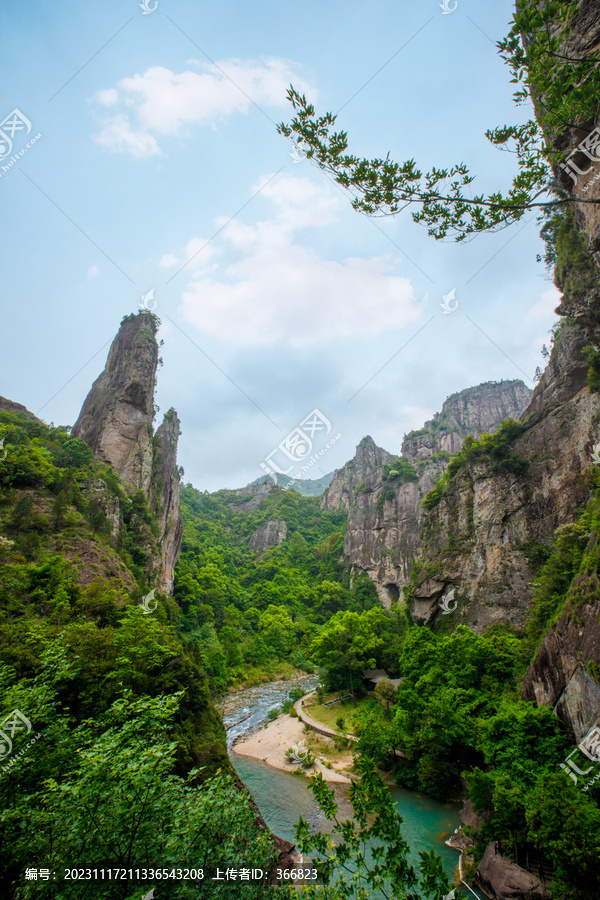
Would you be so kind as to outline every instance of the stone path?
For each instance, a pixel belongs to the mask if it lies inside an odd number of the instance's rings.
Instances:
[[[301,721],[321,734],[331,737],[337,738],[344,737],[352,741],[358,741],[357,737],[351,734],[341,735],[338,731],[334,730],[310,717],[303,709],[303,702],[317,693],[313,691],[299,699],[294,705],[294,707]]]

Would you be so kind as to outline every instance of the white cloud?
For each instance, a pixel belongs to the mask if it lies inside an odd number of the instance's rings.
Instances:
[[[164,268],[168,268],[172,267],[176,265],[180,262],[178,257],[173,254],[169,253],[164,255],[163,255],[159,261],[159,266]]]
[[[316,93],[298,72],[296,64],[280,59],[270,58],[259,61],[231,59],[204,66],[205,72],[185,71],[178,74],[161,66],[151,67],[144,72],[121,80],[115,88],[98,91],[92,99],[103,107],[119,107],[119,111],[102,119],[102,129],[93,137],[96,142],[114,151],[127,152],[138,159],[160,154],[161,150],[152,132],[162,135],[180,134],[184,126],[194,124],[206,125],[221,121],[236,113],[247,113],[253,102],[259,106],[285,106],[287,87],[293,81],[296,88],[314,98]]]
[[[341,261],[321,258],[313,249],[298,242],[296,232],[300,229],[325,227],[338,220],[342,201],[330,186],[317,186],[307,178],[288,176],[270,182],[262,191],[261,197],[271,202],[272,216],[251,226],[232,221],[220,236],[232,261],[219,279],[205,271],[196,275],[183,292],[182,314],[186,320],[196,325],[203,333],[240,344],[258,345],[287,340],[295,345],[309,345],[343,337],[373,335],[400,328],[419,317],[420,310],[409,279],[392,274],[392,263],[389,257],[349,257]]]
[[[91,279],[96,278],[100,275],[100,271],[98,265],[94,265],[89,268],[87,275],[88,278]]]
[[[101,90],[96,93],[95,98],[100,105],[111,106],[115,105],[118,100],[118,92],[116,88],[111,89]]]
[[[124,113],[119,113],[106,119],[101,132],[93,135],[93,139],[99,144],[115,152],[128,152],[135,158],[146,158],[156,155],[162,155],[156,139],[151,135],[141,130],[134,132],[131,127],[128,117]]]
[[[546,319],[550,316],[555,315],[554,310],[560,303],[562,298],[562,294],[556,287],[552,286],[543,292],[539,300],[527,311],[527,319]]]
[[[164,268],[171,268],[175,266],[184,266],[189,267],[190,271],[199,270],[206,270],[206,264],[215,252],[215,247],[210,239],[196,237],[189,240],[185,246],[184,251],[180,257],[170,253],[164,254],[159,261],[159,265]]]

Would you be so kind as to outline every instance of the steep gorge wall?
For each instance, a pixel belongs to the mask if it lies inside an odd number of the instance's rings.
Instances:
[[[349,511],[344,547],[345,562],[355,571],[365,571],[373,581],[383,604],[388,607],[396,600],[408,582],[413,561],[419,555],[422,545],[419,533],[424,514],[421,501],[446,469],[451,453],[459,451],[466,435],[478,436],[485,432],[494,432],[505,418],[519,416],[532,394],[520,380],[496,383],[487,383],[455,393],[445,401],[440,412],[421,429],[406,436],[402,445],[402,458],[408,465],[398,465],[399,458],[376,446],[371,437],[364,438],[358,446],[355,457],[335,474],[331,485],[322,500],[323,507],[332,511],[341,507]]]
[[[600,349],[600,206],[575,202],[572,225],[564,218],[557,235],[555,281],[564,294],[557,312],[563,317],[548,365],[521,420],[524,428],[512,441],[510,451],[525,463],[525,468],[500,471],[493,457],[473,457],[464,464],[426,520],[424,553],[419,561],[420,570],[411,591],[411,614],[419,622],[435,622],[445,598],[453,597],[453,618],[479,631],[500,620],[522,627],[531,609],[534,578],[528,556],[538,543],[547,547],[575,521],[590,496],[595,477],[588,471],[596,464],[591,453],[600,440],[600,394],[589,389],[587,377],[589,365],[583,348]],[[567,604],[557,623],[547,631],[522,684],[523,697],[554,709],[576,741],[600,720],[600,594],[598,534],[582,528],[587,566],[568,591]],[[561,54],[582,59],[600,47],[600,7],[592,0],[582,0],[574,11],[570,31],[562,43]],[[579,168],[588,170],[575,183],[557,163],[554,174],[562,188],[580,198],[600,200],[600,162],[594,164],[582,153],[575,157]],[[600,122],[597,116],[572,123],[557,134],[545,133],[549,145],[566,159]]]
[[[592,530],[587,536],[587,565],[570,588],[565,609],[556,624],[548,630],[524,679],[521,692],[525,698],[554,708],[576,742],[582,739],[591,727],[600,723],[600,577],[599,534]],[[600,291],[597,287],[600,268],[600,203],[575,203],[575,218],[596,265],[595,270],[579,253],[557,265],[557,284],[566,291],[558,312],[567,317],[573,334],[570,363],[573,370],[577,366],[580,385],[585,364],[581,352],[586,345],[600,350]],[[600,50],[600,8],[595,0],[582,0],[575,11],[560,48],[562,55],[582,59]],[[574,399],[574,414],[570,428],[575,448],[584,450],[583,465],[587,468],[591,463],[589,450],[600,440],[600,395],[583,386]],[[582,199],[600,201],[600,162],[592,162],[581,152],[573,158],[582,172],[575,183],[560,165],[554,167],[555,177],[565,190]],[[545,134],[550,146],[568,157],[591,132],[600,125],[597,105],[593,117],[572,121],[558,134]],[[553,398],[546,393],[540,393],[535,414],[539,415]],[[572,370],[571,380],[576,381]]]
[[[581,476],[593,463],[591,452],[597,427],[594,423],[600,412],[598,397],[581,385],[582,370],[577,359],[571,370],[571,377],[566,377],[554,360],[536,391],[531,405],[522,416],[523,433],[512,442],[511,451],[524,465],[502,468],[492,456],[475,456],[450,480],[446,492],[426,518],[423,531],[424,547],[418,566],[419,572],[412,590],[411,613],[415,621],[428,624],[444,613],[450,594],[456,606],[453,618],[480,632],[497,621],[508,621],[523,628],[531,607],[533,576],[527,556],[536,544],[549,545],[556,528],[571,521],[590,493]],[[539,405],[539,394],[547,394],[547,407]],[[563,355],[557,348],[556,357]]]

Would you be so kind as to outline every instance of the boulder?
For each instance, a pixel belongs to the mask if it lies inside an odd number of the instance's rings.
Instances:
[[[477,879],[484,891],[496,900],[549,900],[549,895],[541,881],[535,876],[514,863],[507,857],[495,853],[494,843],[490,843],[487,847],[476,874]]]

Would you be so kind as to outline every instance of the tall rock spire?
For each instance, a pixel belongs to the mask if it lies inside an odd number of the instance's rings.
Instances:
[[[73,436],[82,439],[92,448],[97,462],[104,462],[117,472],[132,491],[141,490],[158,518],[160,558],[149,559],[147,569],[149,580],[157,582],[157,587],[168,595],[172,594],[174,569],[181,547],[183,528],[179,497],[180,470],[177,465],[177,447],[180,430],[180,422],[174,409],[169,410],[155,434],[153,430],[154,400],[158,354],[156,335],[159,321],[152,313],[145,311],[125,317],[111,346],[104,369],[91,388],[72,431]]]
[[[151,313],[143,312],[124,319],[110,349],[105,367],[91,388],[72,431],[73,436],[84,440],[93,449],[96,460],[107,463],[129,484],[149,495],[152,466],[152,444],[154,409],[154,396],[158,358],[158,348],[156,340],[157,320]]]
[[[170,409],[165,415],[162,423],[155,433],[153,444],[154,451],[151,502],[159,521],[159,538],[162,554],[162,563],[158,588],[170,596],[173,588],[174,570],[181,547],[183,532],[183,523],[180,505],[180,475],[183,471],[177,467],[177,448],[180,431],[180,422],[175,409]]]

